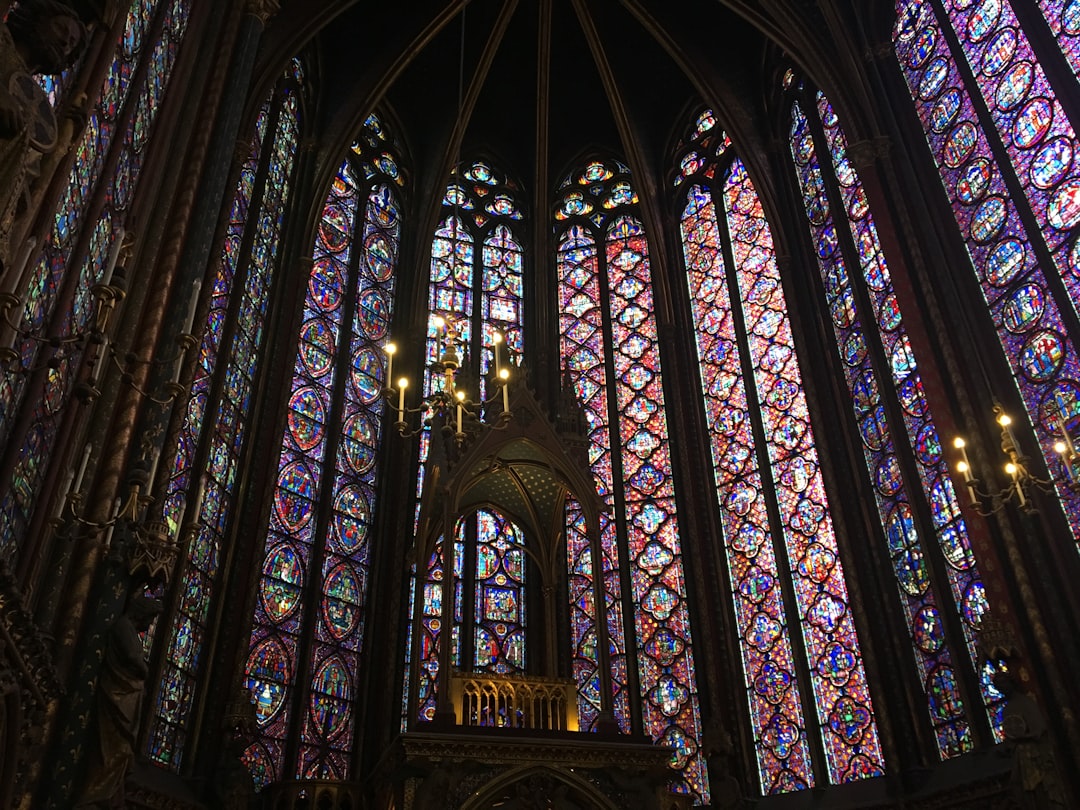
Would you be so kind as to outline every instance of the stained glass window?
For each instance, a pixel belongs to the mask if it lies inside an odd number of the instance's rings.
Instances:
[[[816,449],[769,226],[746,168],[714,124],[690,136],[691,146],[707,134],[729,145],[718,159],[703,164],[687,179],[682,220],[682,240],[701,371],[701,379],[731,589],[742,650],[747,704],[753,726],[761,790],[767,794],[801,789],[822,782],[846,782],[883,774],[884,763],[860,649]],[[807,712],[816,713],[827,773],[814,773]],[[801,694],[813,699],[813,707],[804,706]],[[785,580],[794,598],[785,598]]]
[[[134,197],[147,142],[152,134],[186,28],[189,10],[189,0],[134,0],[128,10],[122,35],[115,46],[114,57],[80,139],[73,147],[74,157],[68,181],[55,214],[52,230],[36,263],[31,268],[22,325],[41,334],[68,336],[86,329],[92,314],[91,288],[101,278],[106,258]],[[0,377],[0,440],[21,446],[10,484],[0,504],[0,552],[9,557],[15,554],[38,498],[59,425],[58,411],[71,394],[84,356],[77,344],[64,343],[55,354],[40,397],[36,397],[27,434],[13,437],[14,420],[27,401],[28,380],[40,378],[9,371]],[[24,368],[40,364],[51,347],[29,340],[17,346]],[[70,294],[72,303],[68,309],[58,310],[56,303]]]
[[[246,671],[246,684],[256,702],[256,732],[244,758],[260,786],[278,779],[351,779],[353,731],[356,719],[357,671],[364,640],[362,615],[367,585],[375,495],[376,458],[381,436],[385,365],[382,353],[390,323],[401,225],[396,162],[390,163],[391,145],[384,125],[372,115],[331,183],[317,230],[277,475]],[[285,761],[285,748],[291,739],[297,753],[295,761]],[[330,425],[331,413],[341,414],[339,422]],[[314,603],[304,597],[311,591],[319,595]]]
[[[950,757],[971,749],[970,721],[957,683],[957,667],[979,670],[976,632],[987,609],[986,596],[911,347],[874,222],[858,177],[848,161],[847,143],[834,110],[822,93],[806,100],[814,105],[808,115],[796,100],[792,106],[791,149],[806,208],[835,335],[859,430],[868,471],[873,481],[880,523],[886,540],[941,757]],[[1001,695],[983,678],[983,699],[990,709],[993,732],[1000,738]],[[949,642],[941,611],[950,609],[959,613],[965,637]],[[935,593],[929,571],[943,567],[951,589],[944,598]],[[879,374],[875,356],[884,357],[889,377]],[[899,459],[908,457],[917,460],[914,476]],[[906,445],[908,453],[898,453],[896,444]],[[849,273],[848,256],[854,263],[855,273]],[[918,516],[930,515],[930,526]]]
[[[1053,446],[1062,422],[1074,437],[1080,427],[1080,371],[1075,344],[1062,321],[1061,308],[1080,308],[1080,251],[1071,233],[1080,221],[1080,170],[1074,158],[1078,145],[1074,128],[1044,72],[1025,31],[1009,3],[993,0],[978,3],[930,0],[900,0],[893,44],[971,261],[1045,459],[1051,470],[1061,469]],[[1045,16],[1075,71],[1076,4],[1043,3]],[[1080,494],[1060,485],[1057,491],[1075,536],[1080,536]],[[1057,278],[1066,294],[1056,297],[1046,275]]]
[[[452,324],[458,335],[457,354],[464,359],[457,385],[474,403],[491,397],[496,349],[504,360],[520,355],[523,349],[523,251],[515,231],[523,217],[516,183],[487,162],[478,160],[455,169],[442,200],[441,220],[432,242],[424,387],[425,395],[442,388],[445,379],[430,370],[438,360],[447,324]],[[459,667],[470,647],[475,668],[497,672],[521,671],[525,658],[525,614],[500,622],[484,617],[493,604],[482,600],[487,587],[493,599],[505,597],[524,610],[524,581],[502,566],[520,557],[520,551],[506,550],[509,555],[490,575],[507,579],[497,587],[487,580],[480,563],[496,564],[484,555],[509,543],[523,544],[519,529],[496,513],[482,512],[461,525],[455,539],[453,567],[455,604],[452,626],[452,659]],[[441,540],[426,568],[416,718],[429,721],[435,715],[440,637],[444,626],[442,601],[443,553]],[[426,428],[421,437],[417,498],[419,504],[430,438]],[[467,613],[463,602],[466,586],[474,592],[475,610]],[[406,667],[405,703],[408,707],[408,682],[411,666]],[[412,661],[411,628],[405,660]],[[464,560],[475,557],[476,564],[466,569]],[[469,390],[469,379],[476,379],[475,390]]]
[[[162,681],[156,694],[148,752],[151,759],[176,771],[181,766],[188,718],[195,697],[198,669],[207,635],[208,617],[225,535],[230,523],[240,453],[246,438],[254,378],[262,343],[264,318],[274,278],[283,217],[288,207],[300,127],[299,96],[302,73],[295,62],[257,115],[250,151],[241,168],[223,248],[213,282],[210,309],[202,335],[199,357],[165,497],[164,516],[170,535],[179,538],[184,524],[199,523],[191,539],[179,594],[179,602],[166,647]],[[214,379],[221,375],[226,383],[214,388]]]
[[[608,509],[602,524],[600,560],[594,560],[587,544],[580,509],[572,503],[567,515],[568,569],[573,606],[571,630],[582,728],[590,728],[599,717],[598,678],[610,678],[615,696],[614,715],[622,728],[630,731],[628,669],[635,666],[642,710],[642,732],[672,749],[672,765],[678,772],[675,788],[707,803],[709,791],[701,748],[701,723],[666,415],[648,243],[636,207],[638,200],[627,168],[616,162],[593,161],[567,179],[556,214],[557,223],[561,357],[589,422],[590,464]],[[595,606],[588,599],[583,606],[578,596],[592,592],[594,576],[603,576],[602,591],[612,600],[607,612],[612,672],[599,672]],[[627,647],[620,606],[625,597],[632,622],[632,644]],[[624,595],[618,577],[626,566],[630,592]]]

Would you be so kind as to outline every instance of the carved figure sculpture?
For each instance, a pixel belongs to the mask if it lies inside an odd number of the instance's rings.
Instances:
[[[115,623],[109,637],[97,687],[96,712],[97,729],[96,744],[87,754],[87,776],[79,805],[91,805],[112,801],[122,794],[123,782],[133,760],[142,707],[145,682],[148,672],[140,634],[146,631],[163,606],[160,600],[141,593],[132,598],[126,610]]]
[[[34,76],[59,74],[74,62],[86,41],[86,31],[75,10],[56,0],[21,0],[10,13],[6,23],[0,23],[0,268],[10,269],[13,249],[10,239],[15,220],[21,213],[20,206],[41,155],[49,152],[56,146],[58,129],[50,101]]]

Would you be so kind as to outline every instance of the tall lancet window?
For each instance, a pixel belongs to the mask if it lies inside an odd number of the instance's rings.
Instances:
[[[73,145],[74,159],[47,241],[32,257],[21,324],[36,333],[67,338],[86,329],[94,312],[92,287],[103,279],[111,246],[118,239],[135,194],[148,143],[152,135],[187,25],[189,0],[133,0],[128,9],[122,35],[115,45],[114,57],[90,112],[80,140]],[[67,403],[84,363],[80,344],[62,340],[46,375],[20,373],[14,365],[0,375],[0,446],[6,445],[17,453],[11,481],[0,484],[0,555],[13,556],[26,531],[34,508],[44,502],[39,494],[60,425],[61,408]],[[27,339],[15,345],[23,368],[45,365],[52,346]],[[44,390],[27,391],[30,380],[42,385]]]
[[[790,144],[836,339],[861,438],[868,471],[873,481],[878,514],[888,547],[919,673],[942,758],[972,749],[971,713],[961,697],[960,677],[979,670],[976,632],[987,609],[986,595],[923,387],[874,222],[860,180],[848,160],[846,139],[834,110],[823,94],[802,93],[792,102]],[[990,685],[989,674],[981,679],[982,701],[988,705],[995,735],[1000,738],[1000,694]],[[949,591],[938,591],[933,571],[944,573]],[[902,459],[915,459],[914,469]]]
[[[841,783],[883,774],[884,762],[845,579],[819,463],[770,229],[752,181],[708,110],[697,119],[675,181],[685,195],[680,225],[701,370],[701,379],[730,584],[743,655],[747,705],[754,731],[761,788],[765,794],[797,790],[821,783]],[[821,750],[828,772],[814,773],[811,747]]]
[[[210,610],[217,592],[217,575],[227,533],[235,528],[232,519],[240,455],[247,437],[252,393],[262,347],[266,309],[277,273],[277,258],[284,215],[289,203],[300,125],[302,68],[295,60],[257,115],[250,151],[241,169],[222,251],[214,276],[209,314],[203,329],[199,357],[165,496],[164,516],[171,536],[180,536],[184,526],[198,523],[197,532],[190,540],[183,569],[177,572],[175,593],[170,594],[170,620],[159,624],[169,628],[160,680],[155,697],[148,753],[151,760],[177,771],[182,765],[188,724],[208,634]]]
[[[593,559],[585,535],[581,511],[572,504],[567,514],[568,557],[574,673],[579,685],[579,715],[582,728],[594,727],[602,710],[600,678],[611,679],[615,717],[625,731],[640,731],[673,750],[673,766],[679,771],[678,788],[707,803],[709,791],[702,755],[699,707],[672,466],[669,449],[658,330],[653,300],[649,250],[628,169],[620,163],[593,161],[564,182],[556,215],[559,319],[562,361],[588,418],[591,468],[608,507],[601,526],[600,560]],[[609,601],[607,633],[612,672],[601,672],[597,652],[600,637],[591,596],[594,576],[603,577],[602,589]],[[636,728],[630,702],[641,706],[641,728]]]
[[[440,221],[432,242],[424,395],[442,387],[444,379],[430,370],[437,361],[446,324],[451,324],[459,336],[458,354],[463,358],[457,386],[476,402],[490,397],[490,381],[494,368],[496,341],[502,341],[501,356],[520,357],[523,347],[523,252],[518,233],[523,216],[518,203],[519,186],[488,163],[478,160],[455,171],[443,197]],[[524,671],[526,661],[524,538],[519,528],[498,513],[483,511],[459,523],[453,547],[454,604],[451,628],[454,666],[504,673]],[[440,644],[445,625],[440,583],[444,574],[443,542],[439,543],[427,567],[417,692],[418,720],[429,720],[434,716]],[[423,488],[423,467],[430,446],[427,429],[421,434],[420,471],[417,484],[417,501]],[[411,661],[413,640],[409,636],[407,658]],[[467,610],[467,593],[472,593],[472,609]]]
[[[894,35],[895,50],[996,329],[1046,462],[1054,473],[1062,470],[1054,446],[1063,425],[1074,438],[1080,430],[1080,369],[1075,338],[1080,307],[1080,244],[1073,233],[1080,222],[1080,163],[1076,159],[1079,144],[1069,106],[1059,100],[1077,96],[1077,16],[1074,4],[1045,2],[1040,5],[1057,39],[1029,36],[1007,0],[986,0],[980,3],[931,0],[899,0]],[[1060,484],[1057,491],[1075,537],[1080,537],[1080,492]],[[1024,18],[1040,13],[1029,7]],[[1043,70],[1056,62],[1061,70]]]
[[[317,230],[292,382],[288,396],[288,419],[282,443],[246,671],[246,683],[257,705],[256,733],[244,756],[258,784],[293,778],[350,779],[358,693],[357,672],[363,645],[363,618],[375,501],[376,460],[382,432],[383,347],[390,323],[401,225],[398,189],[404,181],[385,127],[372,115],[332,181]],[[297,752],[294,760],[286,761],[286,749]]]

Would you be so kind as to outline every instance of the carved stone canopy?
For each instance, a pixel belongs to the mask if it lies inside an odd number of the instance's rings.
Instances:
[[[565,529],[565,505],[570,498],[579,502],[588,526],[598,526],[602,503],[584,453],[575,440],[560,433],[526,384],[518,382],[511,385],[510,410],[512,417],[492,426],[482,425],[468,434],[463,447],[454,447],[454,436],[433,435],[425,472],[425,483],[421,501],[419,529],[416,540],[418,559],[427,559],[449,523],[483,508],[492,508],[516,523],[534,542],[529,545],[545,568],[556,563],[557,542]]]

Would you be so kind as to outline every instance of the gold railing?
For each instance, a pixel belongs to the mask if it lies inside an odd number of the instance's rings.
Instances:
[[[455,673],[451,679],[451,694],[459,725],[567,731],[578,731],[576,684],[573,680],[522,676],[500,675],[484,673]]]

